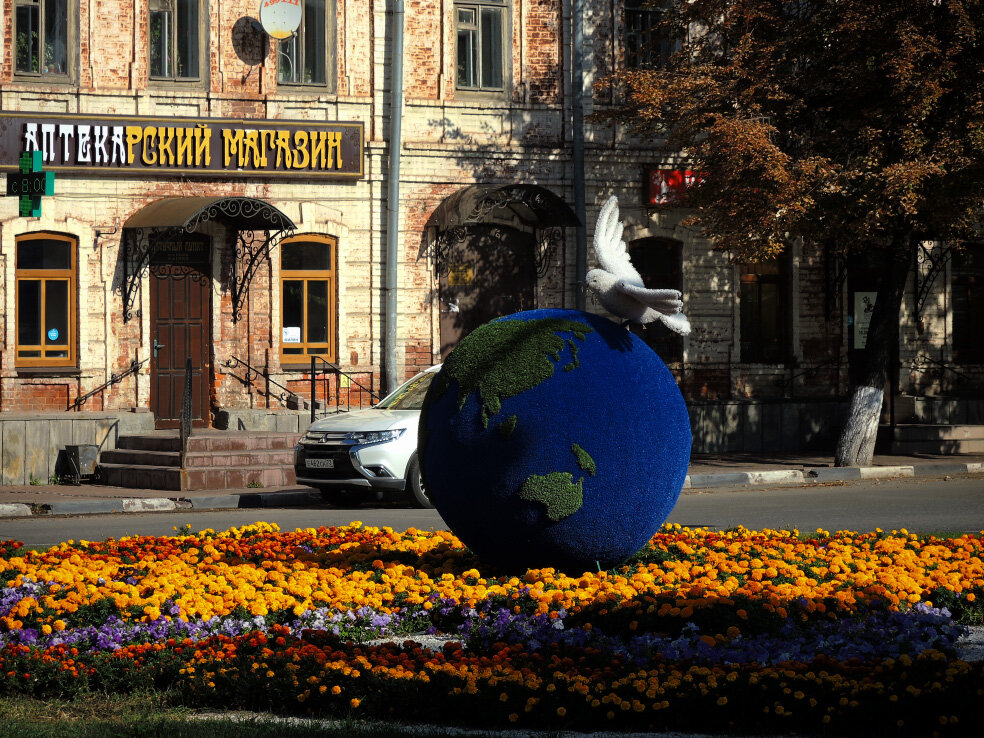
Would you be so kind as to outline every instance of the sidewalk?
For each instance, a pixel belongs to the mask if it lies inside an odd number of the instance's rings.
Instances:
[[[0,486],[0,517],[163,511],[189,509],[268,508],[322,504],[318,491],[303,485],[250,489],[212,490],[175,492],[147,489],[132,489],[91,484],[76,485]],[[832,455],[779,454],[768,456],[749,454],[707,454],[692,457],[684,489],[708,489],[724,487],[797,486],[864,479],[965,474],[984,474],[984,455],[934,455],[900,456],[876,455],[870,467],[832,467]]]

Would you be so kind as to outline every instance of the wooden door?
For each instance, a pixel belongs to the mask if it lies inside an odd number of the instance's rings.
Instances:
[[[151,407],[155,416],[157,428],[178,428],[186,371],[186,360],[191,359],[191,401],[193,426],[200,427],[210,425],[209,399],[211,316],[211,275],[207,262],[193,263],[152,263],[150,268],[151,306],[151,347],[157,346],[156,357],[151,360]]]
[[[441,355],[443,360],[464,336],[483,324],[496,318],[535,307],[535,287],[536,273],[534,240],[531,235],[513,229],[479,225],[471,227],[468,238],[456,246],[447,272],[441,274],[439,286]]]

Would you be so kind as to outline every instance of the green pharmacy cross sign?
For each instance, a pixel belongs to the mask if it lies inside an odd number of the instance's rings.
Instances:
[[[20,197],[20,217],[41,217],[41,196],[46,195],[54,195],[54,172],[42,172],[42,151],[21,152],[19,163],[20,172],[7,174],[7,195]]]

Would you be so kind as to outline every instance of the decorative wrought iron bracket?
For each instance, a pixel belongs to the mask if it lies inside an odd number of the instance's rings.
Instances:
[[[914,271],[915,311],[917,317],[920,315],[934,283],[940,272],[944,271],[948,262],[953,258],[954,250],[950,244],[944,243],[937,243],[930,249],[923,243],[918,243],[916,251],[916,263]],[[923,281],[920,284],[920,270],[928,264]]]
[[[122,252],[122,282],[120,287],[123,304],[123,319],[124,324],[136,316],[133,308],[142,279],[148,268],[156,236],[162,232],[157,229],[147,229],[143,228],[129,229],[124,228],[121,241]]]
[[[444,231],[437,231],[425,252],[426,255],[432,257],[435,263],[435,273],[440,276],[446,276],[453,265],[456,253],[455,246],[465,241],[468,235],[468,227],[463,226],[455,226]]]
[[[563,238],[563,229],[559,227],[536,228],[536,242],[537,246],[536,259],[537,276],[542,279],[546,274],[557,250]]]
[[[237,231],[235,238],[232,282],[231,287],[233,308],[232,317],[234,324],[240,320],[249,287],[259,267],[265,260],[269,260],[272,249],[292,231],[278,231],[272,234],[268,231],[262,231],[262,238],[259,231]]]

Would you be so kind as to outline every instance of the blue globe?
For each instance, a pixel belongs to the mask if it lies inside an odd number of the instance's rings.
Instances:
[[[485,562],[507,568],[554,567],[571,573],[614,566],[636,552],[656,533],[674,507],[687,474],[691,445],[691,431],[686,405],[672,375],[657,354],[628,330],[603,317],[575,310],[545,309],[513,314],[481,326],[463,339],[449,356],[428,391],[421,414],[418,450],[425,487],[438,512],[454,533]]]

